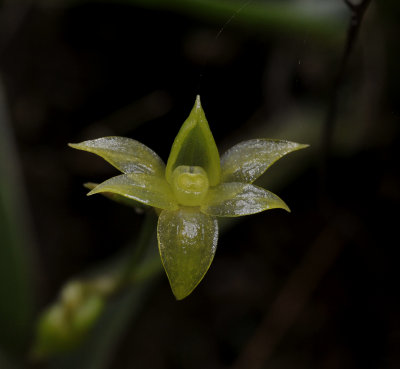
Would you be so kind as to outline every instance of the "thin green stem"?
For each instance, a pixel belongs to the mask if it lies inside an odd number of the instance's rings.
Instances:
[[[132,277],[135,273],[137,268],[142,260],[153,238],[155,232],[156,226],[157,218],[153,210],[148,210],[145,212],[145,216],[137,242],[123,270],[120,279],[119,286],[123,287],[132,282]]]
[[[129,251],[122,256],[123,260],[117,261],[115,265],[109,267],[107,271],[98,273],[94,276],[80,281],[83,285],[85,290],[106,297],[117,293],[130,285],[140,283],[155,276],[161,269],[161,263],[159,259],[158,253],[149,249],[153,244],[154,235],[156,229],[157,217],[155,213],[152,209],[146,209],[145,215],[137,241]],[[117,259],[121,259],[120,255]]]
[[[364,0],[358,4],[354,4],[349,0],[344,0],[344,1],[351,11],[351,17],[348,24],[346,41],[344,45],[338,70],[333,83],[329,104],[321,138],[322,144],[321,181],[321,191],[322,195],[326,193],[328,181],[329,183],[328,163],[331,152],[332,140],[334,135],[335,127],[338,116],[340,91],[345,77],[345,73],[356,42],[364,15],[371,1],[372,0]]]

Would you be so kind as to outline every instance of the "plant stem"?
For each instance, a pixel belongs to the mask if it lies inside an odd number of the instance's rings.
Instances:
[[[129,257],[129,259],[122,272],[121,278],[119,284],[120,287],[123,287],[132,282],[132,276],[135,276],[137,268],[144,256],[150,244],[154,234],[156,228],[157,218],[155,214],[152,210],[153,209],[145,211],[145,216],[137,242],[136,247],[134,248],[132,253]]]

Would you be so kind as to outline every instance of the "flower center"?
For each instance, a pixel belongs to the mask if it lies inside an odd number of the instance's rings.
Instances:
[[[209,183],[207,175],[203,168],[196,166],[179,166],[172,172],[172,189],[177,200],[181,205],[190,206],[199,206],[204,199],[209,187]]]

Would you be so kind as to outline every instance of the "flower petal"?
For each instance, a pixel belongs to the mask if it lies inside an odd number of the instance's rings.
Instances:
[[[234,146],[224,153],[221,158],[222,182],[239,182],[252,183],[268,169],[272,164],[285,155],[291,152],[308,147],[308,145],[300,144],[284,140],[258,139],[244,141]]]
[[[209,268],[214,256],[216,250],[218,235],[218,225],[216,220],[212,217],[201,213],[195,208],[182,208],[176,211],[162,211],[159,217],[158,224],[158,240],[160,255],[174,295],[179,300],[184,298],[190,294],[202,279]]]
[[[124,205],[135,208],[139,211],[140,209],[144,209],[148,206],[144,204],[132,199],[116,193],[108,192],[101,192],[101,195],[111,200]],[[92,190],[98,186],[100,184],[96,183],[88,182],[84,184],[84,187],[90,190]]]
[[[275,208],[281,208],[290,212],[290,210],[286,204],[277,195],[258,186],[236,182],[224,183],[210,190],[205,200],[205,205],[201,206],[201,211],[206,214],[214,216],[229,217],[233,217],[252,214]]]
[[[202,108],[199,95],[197,97],[194,106],[189,116],[183,124],[174,141],[168,160],[166,170],[166,178],[170,184],[173,170],[180,165],[189,166],[200,166],[206,171],[210,185],[217,185],[220,181],[221,170],[220,165],[220,159],[217,147]]]
[[[129,138],[113,136],[90,140],[75,144],[69,144],[69,146],[73,148],[90,152],[99,155],[123,173],[145,173],[163,176],[165,172],[165,165],[160,157],[156,153],[146,146],[135,140]]]
[[[146,174],[124,174],[112,178],[100,184],[87,194],[92,195],[98,193],[108,192],[115,193],[151,206],[162,209],[174,210],[178,208],[177,204],[175,200],[169,185],[166,180],[157,176]]]

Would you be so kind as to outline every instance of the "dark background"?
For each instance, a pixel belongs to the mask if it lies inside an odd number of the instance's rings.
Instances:
[[[240,368],[298,369],[399,368],[400,332],[398,292],[398,208],[400,200],[398,156],[399,12],[397,1],[370,2],[339,88],[334,89],[352,13],[342,1],[277,1],[276,14],[261,20],[251,11],[255,5],[272,3],[254,0],[228,23],[218,38],[217,33],[241,3],[230,1],[223,11],[206,1],[20,1],[0,1],[1,144],[0,309],[0,368],[38,367],[73,368]],[[215,260],[203,281],[188,298],[178,303],[173,297],[165,273],[156,279],[123,319],[122,328],[98,366],[69,356],[33,364],[28,358],[37,314],[57,298],[57,293],[68,280],[110,259],[134,241],[144,216],[99,196],[86,199],[82,182],[103,181],[118,172],[95,156],[67,148],[67,143],[111,135],[132,137],[154,149],[166,162],[173,139],[190,110],[198,92],[220,152],[242,140],[259,137],[281,138],[311,144],[310,148],[291,155],[275,164],[259,182],[283,198],[292,210],[291,214],[276,210],[238,219],[221,233]],[[333,131],[325,128],[336,90],[338,98]]]

